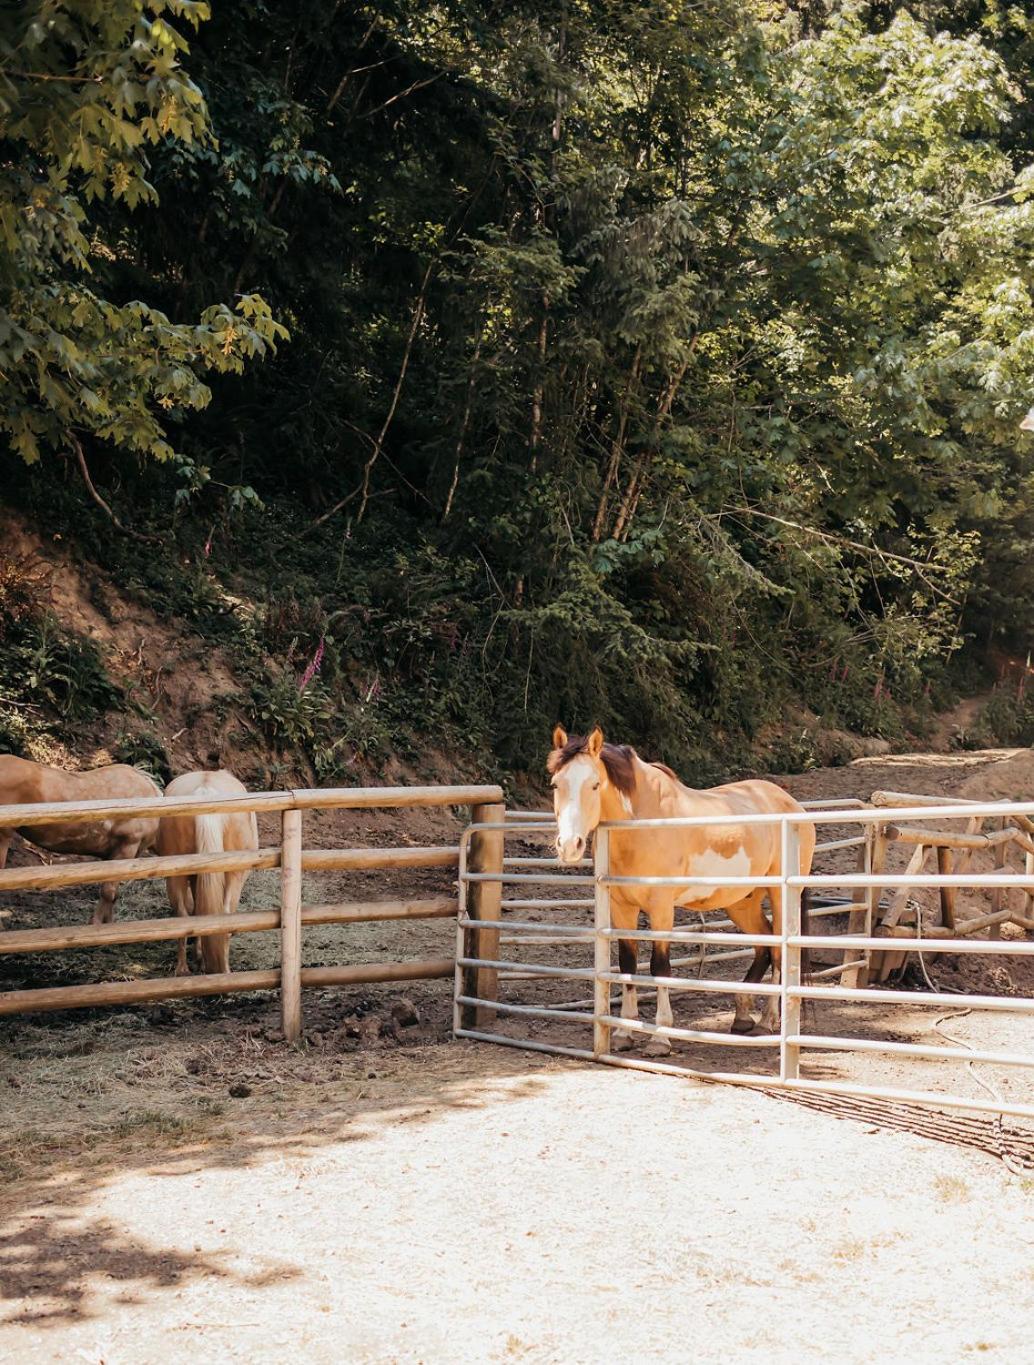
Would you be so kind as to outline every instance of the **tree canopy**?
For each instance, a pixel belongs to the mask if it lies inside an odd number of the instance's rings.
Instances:
[[[917,715],[965,638],[1025,644],[1034,621],[1034,483],[1021,417],[1034,399],[1032,19],[998,0],[906,5],[809,0],[570,0],[223,3],[33,0],[5,23],[0,62],[0,289],[0,428],[22,460],[52,460],[71,449],[100,482],[122,480],[143,523],[176,502],[179,536],[234,513],[287,530],[279,553],[311,603],[304,648],[326,641],[330,659],[302,731],[332,767],[335,724],[363,728],[371,706],[405,723],[449,726],[517,766],[534,761],[547,720],[598,721],[673,758],[705,765],[796,701],[857,728],[887,733]]]

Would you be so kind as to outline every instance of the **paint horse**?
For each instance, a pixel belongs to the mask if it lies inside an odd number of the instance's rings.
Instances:
[[[557,851],[561,863],[574,864],[584,856],[589,836],[601,822],[680,817],[720,816],[803,811],[801,806],[782,788],[763,780],[737,782],[705,790],[689,789],[666,765],[644,762],[631,747],[606,743],[598,726],[587,737],[571,737],[558,725],[547,767],[551,775],[558,828]],[[613,831],[610,835],[610,873],[614,876],[770,876],[782,874],[780,825],[744,823]],[[611,887],[611,922],[616,930],[635,930],[641,908],[655,933],[672,929],[676,905],[700,911],[725,911],[742,932],[752,934],[781,933],[781,888],[740,886],[616,886]],[[757,983],[772,962],[774,982],[779,980],[780,952],[759,946],[744,980]],[[809,873],[816,843],[814,824],[798,825],[801,873]],[[749,996],[738,994],[732,1033],[750,1033],[754,1027]],[[621,974],[635,975],[638,961],[637,940],[618,938]],[[651,976],[664,977],[671,975],[668,940],[652,944]],[[657,989],[656,1024],[670,1027],[673,1018],[667,988]],[[635,985],[623,985],[622,1018],[639,1018]],[[778,996],[770,995],[761,1024],[769,1033],[778,1029]],[[652,1056],[670,1053],[670,1041],[662,1035],[654,1035],[645,1051]],[[630,1048],[633,1040],[628,1029],[615,1032],[615,1048]],[[767,893],[772,911],[771,928],[762,907]]]
[[[111,765],[83,772],[68,772],[9,755],[0,755],[0,806],[149,797],[161,797],[161,790],[149,776],[128,765]],[[152,849],[158,828],[158,817],[144,816],[115,819],[33,825],[19,822],[0,829],[0,869],[4,868],[14,833],[18,833],[31,844],[51,852],[92,856],[104,859],[133,858]],[[107,880],[100,885],[100,900],[91,920],[95,925],[112,921],[119,883]]]
[[[205,814],[162,817],[156,846],[160,855],[253,851],[258,849],[257,821],[253,810]],[[216,872],[166,878],[166,885],[171,905],[179,916],[233,914],[236,910],[249,871]],[[196,771],[178,776],[166,788],[166,797],[191,796],[199,800],[245,794],[247,790],[237,778],[225,770],[210,772]],[[229,972],[229,933],[199,937],[201,960],[205,972]],[[178,947],[176,975],[188,974],[186,940],[180,939]]]

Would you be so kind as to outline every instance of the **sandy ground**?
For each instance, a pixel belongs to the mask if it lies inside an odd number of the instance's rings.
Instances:
[[[449,996],[446,982],[406,988],[306,995],[307,1046],[287,1050],[278,1039],[276,999],[262,995],[0,1021],[0,1360],[175,1361],[180,1359],[389,1361],[686,1359],[779,1360],[820,1357],[1027,1360],[1034,1309],[1034,1135],[1016,1125],[867,1106],[797,1104],[759,1092],[568,1063],[511,1049],[448,1042]],[[1027,795],[1034,787],[1029,753],[869,761],[788,780],[802,796],[868,794],[876,787],[980,795]],[[307,931],[306,963],[433,955],[452,947],[445,922]],[[172,947],[0,960],[1,987],[168,971]],[[1029,1025],[1017,1015],[964,1016],[951,998],[942,1028],[974,1045],[1029,1049]],[[818,1027],[909,1039],[931,1031],[931,1014],[898,1008],[817,1020]],[[86,918],[91,895],[9,897],[0,908],[9,926]],[[924,1084],[937,1063],[897,1072],[839,1056],[814,1059],[813,1073]],[[397,892],[373,877],[309,881],[307,901]],[[265,935],[248,935],[235,944],[234,966],[265,965],[274,950]],[[157,888],[127,887],[120,915],[160,914]],[[388,821],[371,820],[351,832],[358,843],[402,841]],[[722,1028],[730,1009],[723,997],[690,1008]],[[270,876],[252,878],[244,904],[270,904]],[[446,841],[445,822],[410,831],[413,843]],[[998,993],[1031,989],[1014,960]],[[315,824],[318,842],[342,842],[340,829]],[[447,885],[432,872],[419,881],[421,895]],[[997,1084],[1030,1088],[1000,1069]]]
[[[390,1077],[371,1077],[360,1067],[275,1109],[242,1101],[206,1142],[103,1143],[87,1160],[61,1159],[41,1178],[8,1187],[2,1249],[4,1291],[0,1349],[5,1360],[142,1362],[186,1359],[420,1361],[792,1360],[821,1359],[1027,1359],[1034,1294],[1034,1228],[1028,1216],[1034,1181],[961,1149],[830,1117],[749,1092],[518,1056],[482,1046],[454,1045],[396,1056]]]

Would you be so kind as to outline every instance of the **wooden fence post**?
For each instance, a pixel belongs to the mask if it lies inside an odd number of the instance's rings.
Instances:
[[[282,1029],[288,1043],[298,1042],[302,1035],[301,979],[301,884],[302,818],[300,809],[288,809],[283,812],[282,822],[281,875],[281,988]]]
[[[467,868],[468,872],[503,874],[504,830],[478,831],[471,836]],[[495,921],[501,920],[502,882],[498,881],[471,881],[467,887],[466,905],[468,918]],[[500,933],[498,926],[490,929],[467,929],[464,936],[464,957],[498,960]],[[498,970],[490,967],[467,967],[464,976],[464,994],[486,1000],[498,1000]],[[496,802],[471,806],[471,824],[495,823],[502,825],[505,820],[505,806]],[[465,1006],[462,1013],[463,1026],[467,1028],[481,1028],[495,1020],[497,1012],[486,1006]]]

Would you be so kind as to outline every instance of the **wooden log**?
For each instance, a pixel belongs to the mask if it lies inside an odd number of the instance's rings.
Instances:
[[[478,803],[500,803],[504,799],[501,788],[494,785],[301,789],[292,791],[247,793],[243,795],[203,799],[188,797],[153,797],[75,802],[51,802],[0,806],[0,828],[18,828],[24,825],[97,821],[145,816],[192,815],[235,811],[276,812],[292,807],[335,809],[462,806]]]
[[[375,963],[352,966],[307,967],[301,969],[301,980],[303,987],[309,988],[441,979],[452,976],[454,966],[452,958],[417,960],[398,963]]]
[[[207,974],[126,982],[113,982],[0,992],[0,1016],[34,1012],[115,1005],[137,1004],[159,999],[201,996],[274,988],[279,984],[280,974],[278,969]]]
[[[398,848],[310,849],[302,852],[302,868],[306,871],[329,870],[356,870],[451,867],[458,866],[458,851],[456,847],[405,847]]]
[[[12,930],[0,934],[0,955],[54,951],[71,948],[82,948],[174,940],[225,933],[242,933],[276,929],[280,922],[279,909],[223,915],[179,917],[119,922],[97,925],[52,926],[38,929]]]
[[[942,923],[950,929],[955,929],[955,902],[956,888],[942,885],[939,889],[939,895]],[[946,876],[951,875],[953,868],[952,850],[939,844],[936,849],[938,873]]]
[[[139,1004],[161,999],[195,997],[276,988],[280,983],[280,969],[261,970],[151,979],[129,982],[113,982],[0,992],[0,1016],[79,1008]],[[452,974],[453,964],[451,958],[399,963],[377,963],[346,967],[302,968],[301,985],[306,988],[383,983],[442,978]]]
[[[27,889],[42,890],[112,881],[119,882],[192,875],[202,871],[225,872],[272,868],[279,866],[280,850],[268,848],[252,852],[245,851],[214,854],[196,854],[55,864],[49,866],[9,868],[0,871],[0,892]]]
[[[1015,918],[1014,913],[1006,909],[971,917],[956,924],[956,932],[961,936],[968,936],[986,929],[1008,921]]]
[[[882,918],[881,925],[891,927],[896,925],[904,913],[911,887],[902,885],[897,891],[890,907]],[[875,980],[884,981],[902,963],[901,955],[896,953],[873,953],[873,959]],[[929,849],[921,845],[915,848],[904,875],[911,876],[922,871]]]
[[[956,937],[966,937],[1015,918],[1012,911],[1003,910],[998,912],[985,914],[958,921],[954,926],[926,926],[919,936],[914,926],[900,924],[892,926],[882,925],[875,930],[875,936],[879,937],[920,939],[920,946],[923,939],[946,939]]]
[[[923,844],[943,848],[973,851],[990,848],[1015,840],[1017,836],[1013,830],[1008,829],[985,833],[975,833],[933,830],[911,826],[903,827],[889,824],[883,828],[887,840],[910,844]]]
[[[282,1029],[288,1043],[297,1043],[302,1035],[301,984],[301,929],[302,819],[300,810],[291,809],[283,812],[282,823],[281,894],[281,967],[280,974]]]
[[[270,931],[280,928],[279,908],[201,917],[176,917],[116,922],[101,925],[85,924],[0,932],[0,955],[34,953],[67,949],[177,940],[190,937]],[[417,899],[343,903],[302,907],[301,924],[325,925],[411,919],[453,918],[458,910],[455,898]]]
[[[457,911],[456,897],[439,897],[426,899],[355,902],[302,907],[301,918],[303,925],[361,923],[411,919],[455,918]]]
[[[882,808],[913,808],[940,806],[951,807],[986,804],[970,798],[939,796],[917,795],[892,791],[876,791],[870,798],[872,805]],[[1022,814],[1011,814],[1004,818],[1011,821],[1028,834],[1034,835],[1034,820]]]
[[[468,864],[468,872],[481,873],[503,872],[504,839],[501,831],[479,831],[471,837]],[[470,919],[501,921],[502,882],[487,880],[468,883],[466,905]],[[484,1000],[498,999],[498,971],[493,966],[466,967],[463,976],[463,995]],[[468,929],[464,931],[464,957],[494,960],[499,956],[499,928],[487,929]],[[505,817],[505,807],[495,802],[475,805],[471,809],[471,824],[503,824]],[[462,1006],[461,1015],[465,1027],[481,1028],[495,1020],[497,1014],[485,1005],[471,1006]]]
[[[54,802],[0,806],[0,828],[16,828],[57,823],[80,823],[150,816],[191,815],[240,811],[282,811],[292,805],[292,794],[288,792],[266,792],[200,799],[193,797],[149,797],[73,802]]]
[[[290,803],[301,809],[353,809],[501,805],[504,799],[502,789],[496,785],[459,785],[453,786],[338,788],[298,789],[289,793]],[[500,823],[505,818],[501,812]]]

